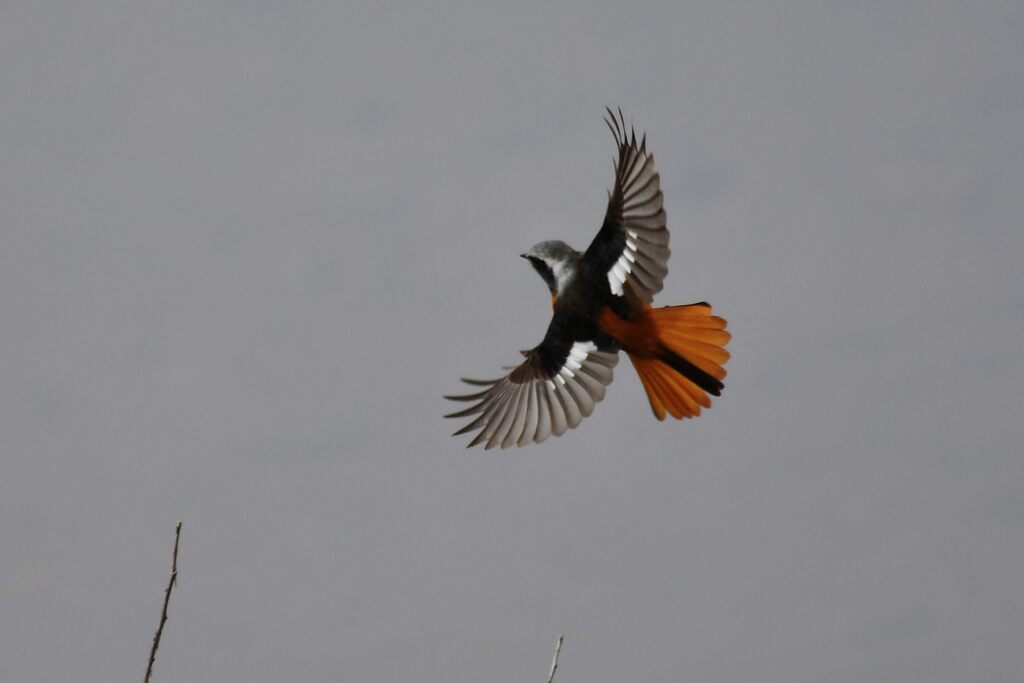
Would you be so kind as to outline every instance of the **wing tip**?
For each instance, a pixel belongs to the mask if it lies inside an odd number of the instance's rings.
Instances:
[[[620,149],[624,147],[635,149],[646,155],[646,132],[643,132],[638,143],[636,131],[632,119],[628,127],[626,123],[622,109],[619,105],[614,112],[607,104],[605,108],[606,114],[603,119],[611,132],[617,145]]]

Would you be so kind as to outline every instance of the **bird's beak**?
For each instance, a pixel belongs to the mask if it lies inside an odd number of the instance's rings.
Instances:
[[[529,257],[529,255],[525,253],[523,253],[519,255],[521,258],[528,259]]]

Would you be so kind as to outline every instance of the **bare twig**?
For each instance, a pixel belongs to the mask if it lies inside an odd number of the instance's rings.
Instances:
[[[560,635],[557,641],[553,659],[549,676],[547,683],[553,683],[554,678],[558,665],[558,660],[564,637]]]
[[[170,597],[173,588],[176,583],[177,573],[177,567],[176,567],[180,533],[182,524],[179,520],[176,526],[170,578],[165,593],[162,611],[160,621],[154,636],[144,680],[144,683],[148,683],[150,681],[158,647],[161,639],[163,628],[168,618],[167,614]]]

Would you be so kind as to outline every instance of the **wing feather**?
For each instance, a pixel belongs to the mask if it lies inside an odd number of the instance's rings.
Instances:
[[[638,143],[635,130],[627,126],[620,109],[617,113],[607,109],[606,124],[612,132],[619,153],[615,165],[615,184],[610,192],[604,223],[583,258],[591,266],[606,274],[610,292],[617,296],[632,295],[627,298],[631,307],[650,305],[654,295],[662,289],[670,253],[663,196],[660,186],[660,176],[656,169],[653,155],[647,151],[645,135]]]
[[[543,343],[529,353],[526,359],[505,377],[488,385],[490,389],[472,394],[446,397],[458,401],[476,401],[472,405],[446,417],[475,417],[471,422],[459,429],[456,435],[477,431],[469,446],[484,444],[485,449],[542,442],[552,435],[558,436],[579,425],[583,418],[591,415],[613,378],[613,370],[618,358],[615,348],[600,349],[593,341],[575,341],[560,354],[560,362],[551,363],[552,350]],[[544,368],[553,367],[553,372]]]

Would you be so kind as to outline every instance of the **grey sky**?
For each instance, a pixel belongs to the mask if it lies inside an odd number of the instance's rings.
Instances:
[[[1024,13],[1019,2],[522,4],[184,3],[6,3],[0,10],[0,654],[0,681],[129,680],[141,678],[169,564],[174,520],[184,520],[179,579],[156,668],[156,680],[542,681],[557,633],[566,634],[557,681],[1018,681],[1024,668],[1024,420],[1024,230]],[[585,247],[602,219],[614,148],[601,119],[604,105],[620,105],[647,134],[660,170],[674,247],[662,304],[709,299],[734,331],[725,395],[698,421],[656,423],[628,362],[591,419],[565,437],[513,452],[466,451],[441,416],[460,375],[489,376],[542,336],[550,312],[545,285],[516,254],[543,238]]]

